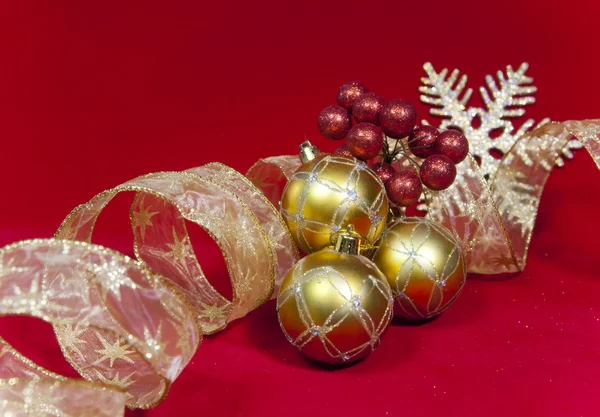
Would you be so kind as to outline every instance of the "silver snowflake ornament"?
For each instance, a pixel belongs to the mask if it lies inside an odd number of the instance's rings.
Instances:
[[[471,88],[465,89],[468,77],[455,69],[448,77],[448,68],[437,73],[429,62],[423,65],[427,76],[422,78],[423,85],[419,87],[421,101],[432,106],[430,114],[444,118],[440,125],[441,129],[456,128],[462,131],[469,140],[471,154],[481,162],[481,169],[486,178],[493,177],[500,163],[500,157],[509,151],[520,137],[529,132],[534,125],[534,119],[528,119],[516,130],[512,120],[525,114],[524,106],[535,103],[533,95],[537,90],[532,84],[533,79],[526,75],[528,64],[524,63],[515,71],[511,66],[507,66],[506,72],[497,71],[497,80],[490,75],[485,76],[487,88],[483,86],[479,89],[485,108],[467,106],[473,92]],[[579,143],[571,141],[562,153],[565,158],[573,157],[571,151],[580,148]],[[542,126],[550,121],[547,117],[537,124],[535,128]],[[564,165],[562,158],[556,160],[558,166]],[[479,118],[479,124],[473,122]]]

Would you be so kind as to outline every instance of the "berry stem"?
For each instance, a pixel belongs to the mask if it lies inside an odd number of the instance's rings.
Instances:
[[[408,141],[407,140],[407,145],[416,141],[421,138],[417,137],[416,137],[412,139]]]
[[[420,168],[420,164],[412,158],[411,157],[404,153],[401,154],[405,157],[418,169]]]
[[[433,147],[433,145],[422,145],[424,146],[419,146],[411,148],[412,149],[416,149],[429,148]]]

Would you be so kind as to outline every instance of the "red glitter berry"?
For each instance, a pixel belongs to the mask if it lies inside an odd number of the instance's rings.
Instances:
[[[324,109],[323,109],[318,118],[318,127],[320,132],[325,138],[335,140],[343,139],[348,133],[351,127],[351,120],[347,110],[339,106],[330,106]]]
[[[379,125],[380,117],[379,117],[381,110],[385,104],[385,99],[381,96],[375,93],[370,92],[364,94],[356,100],[352,108],[352,112],[353,116],[358,123],[367,122]]]
[[[443,155],[436,155],[438,154],[427,157],[422,163],[419,171],[421,180],[425,186],[432,190],[437,191],[447,189],[454,181],[456,177],[456,169],[455,165],[451,159]]]
[[[393,174],[385,184],[388,198],[391,202],[399,206],[409,206],[416,203],[421,195],[422,191],[422,186],[421,181],[415,172],[407,170],[404,170]]]
[[[381,162],[380,163],[376,163],[370,166],[370,167],[378,176],[384,184],[387,182],[390,177],[396,173],[396,171],[390,164]]]
[[[380,124],[385,134],[393,138],[399,139],[404,137],[411,133],[413,130],[417,121],[417,113],[415,107],[408,101],[400,99],[393,99],[382,108],[380,115]]]
[[[440,133],[436,142],[436,153],[444,155],[451,159],[456,164],[462,162],[467,157],[469,150],[469,144],[467,139],[459,130],[450,129]]]
[[[414,155],[421,158],[426,158],[436,153],[436,143],[439,136],[438,130],[432,126],[424,125],[416,128],[409,136],[408,143],[409,148]]]
[[[341,155],[353,158],[354,157],[352,153],[349,149],[347,145],[345,144],[336,149],[334,153],[338,155]]]
[[[359,159],[365,161],[378,155],[382,148],[384,142],[383,138],[383,134],[377,126],[369,123],[361,123],[356,125],[349,131],[347,139],[347,146],[354,156]]]
[[[353,106],[355,102],[360,96],[368,91],[367,87],[361,83],[357,81],[351,81],[347,82],[340,87],[337,97],[337,103],[344,108],[350,110]]]

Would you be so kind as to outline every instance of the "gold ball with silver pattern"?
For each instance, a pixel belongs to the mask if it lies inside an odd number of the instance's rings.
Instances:
[[[309,255],[299,261],[289,272],[283,282],[277,300],[277,308],[280,325],[287,339],[306,356],[314,360],[327,363],[349,363],[367,356],[379,343],[379,338],[391,320],[393,303],[393,295],[385,277],[370,260],[362,256],[336,252],[330,248]]]
[[[444,226],[426,219],[417,217],[398,218],[384,233],[372,258],[374,262],[387,278],[396,299],[395,316],[411,320],[423,320],[439,315],[455,301],[463,288],[466,278],[466,267],[464,257],[457,238]]]
[[[367,242],[374,243],[379,237],[384,229],[388,208],[388,201],[383,184],[377,175],[361,161],[340,155],[322,154],[303,164],[290,178],[283,192],[281,203],[281,213],[300,249],[307,253],[314,252],[331,245],[331,238],[349,225],[353,225],[355,229]]]

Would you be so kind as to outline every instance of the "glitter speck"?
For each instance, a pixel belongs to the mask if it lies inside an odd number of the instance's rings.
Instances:
[[[376,224],[380,223],[383,219],[383,217],[378,215],[374,215],[376,216],[371,216],[370,219],[371,223]]]
[[[344,361],[348,361],[349,360],[349,356],[345,354],[342,356],[342,360]]]
[[[351,301],[353,306],[356,308],[360,307],[360,303],[361,304],[359,299],[357,298],[359,297],[354,296]]]
[[[318,328],[315,327],[311,329],[311,334],[314,336],[318,336],[319,332]]]

